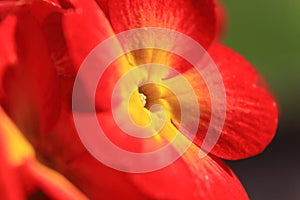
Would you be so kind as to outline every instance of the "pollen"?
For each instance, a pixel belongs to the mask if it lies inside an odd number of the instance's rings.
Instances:
[[[146,100],[147,98],[143,93],[139,93],[140,99],[144,107],[146,105],[147,101]]]

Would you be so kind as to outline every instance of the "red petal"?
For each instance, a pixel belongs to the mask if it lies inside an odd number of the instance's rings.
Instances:
[[[33,134],[39,131],[44,133],[49,131],[56,119],[57,118],[60,105],[59,87],[56,72],[50,57],[50,53],[47,46],[39,23],[26,10],[19,14],[16,30],[16,42],[18,59],[18,65],[7,72],[5,80],[5,88],[7,96],[7,103],[6,107],[14,120],[22,130],[28,133]]]
[[[4,18],[9,14],[14,11],[17,7],[17,5],[23,4],[21,3],[16,0],[11,0],[9,1],[1,1],[0,4],[0,21]]]
[[[146,199],[150,198],[161,199],[226,199],[248,199],[247,195],[239,181],[229,168],[219,160],[208,157],[202,159],[198,158],[199,150],[196,146],[192,146],[190,150],[184,154],[183,159],[178,160],[170,166],[158,171],[144,174],[130,174],[117,171],[105,166],[100,162],[96,160],[86,151],[81,146],[79,142],[77,148],[72,144],[72,151],[63,151],[65,144],[71,144],[70,139],[74,140],[75,131],[70,131],[71,125],[65,122],[60,125],[67,127],[68,131],[62,131],[71,134],[62,138],[54,137],[58,142],[54,142],[55,146],[60,143],[60,146],[53,147],[53,149],[60,149],[60,154],[55,159],[56,166],[61,166],[60,169],[74,184],[87,194],[88,198],[97,199],[101,198],[108,199]],[[104,119],[103,124],[110,128],[112,134],[116,134],[115,130],[108,120]],[[86,132],[90,131],[87,125]],[[77,149],[84,150],[80,153]],[[117,187],[118,193],[114,192]],[[127,140],[121,137],[120,140]],[[67,130],[59,128],[58,130]]]
[[[0,69],[3,69],[4,67],[5,66],[15,64],[16,60],[15,46],[14,43],[14,31],[16,23],[16,18],[12,16],[11,16],[7,18],[2,22],[0,24],[0,35],[1,33],[0,41],[1,45],[0,52],[0,64],[1,68]]]
[[[1,34],[0,41],[0,47],[1,45],[0,52],[0,103],[1,103],[4,96],[3,83],[3,79],[5,72],[9,66],[15,64],[17,59],[16,56],[14,41],[14,31],[16,23],[16,18],[11,16],[7,17],[4,21],[0,22],[0,36]]]
[[[29,194],[37,188],[42,190],[54,199],[87,199],[70,183],[61,175],[39,164],[35,161],[33,149],[17,128],[0,107],[0,116],[1,120],[0,125],[0,142],[1,146],[0,157],[1,163],[0,170],[1,190],[0,197],[7,199],[23,199],[22,196],[26,190]]]
[[[221,74],[222,75],[227,97],[226,102],[227,106],[225,122],[222,133],[217,143],[214,147],[211,153],[219,157],[227,159],[237,159],[246,158],[261,153],[270,142],[274,136],[277,127],[278,113],[275,101],[266,89],[260,85],[260,80],[252,65],[241,56],[233,51],[219,44],[214,44],[208,51],[217,65]],[[206,132],[210,118],[210,108],[203,108],[201,114],[203,118],[200,122],[200,129],[197,135],[196,143],[201,146],[203,138]],[[199,82],[204,82],[199,78],[195,78],[194,82],[194,86],[203,90],[203,84],[196,85]],[[207,97],[207,95],[199,94],[200,96]]]
[[[155,27],[166,28],[179,31],[191,37],[200,43],[206,49],[215,37],[216,28],[215,9],[214,1],[202,0],[194,1],[196,0],[180,0],[176,1],[168,0],[167,1],[149,0],[140,1],[136,0],[110,0],[108,3],[110,20],[115,31],[117,33],[131,29],[146,27]]]
[[[74,68],[73,61],[68,51],[67,42],[65,38],[64,33],[62,22],[62,17],[63,17],[62,13],[52,12],[42,21],[41,26],[48,46],[51,54],[51,58],[55,66],[57,74],[58,74],[61,87],[62,102],[67,102],[68,107],[72,106],[70,102],[71,101],[73,82],[74,84],[74,78],[76,74]]]
[[[54,171],[42,165],[38,164],[34,158],[34,153],[32,148],[28,142],[12,121],[7,116],[0,106],[0,142],[1,146],[0,157],[1,162],[0,173],[5,172],[0,178],[2,185],[3,192],[0,193],[0,197],[7,195],[11,196],[12,199],[23,199],[19,196],[25,191],[31,193],[38,189],[40,189],[50,197],[54,199],[88,199],[83,195],[69,182],[61,175]],[[8,188],[6,188],[6,184],[10,184]],[[12,198],[18,196],[20,198]]]
[[[130,181],[127,174],[111,169],[92,157],[87,151],[80,140],[75,129],[72,114],[65,110],[60,117],[56,126],[53,131],[53,133],[46,136],[41,143],[42,143],[44,148],[43,155],[46,157],[50,158],[50,162],[54,164],[57,168],[57,170],[63,174],[90,199],[145,199],[143,196]],[[87,133],[89,128],[87,125],[86,129]]]
[[[110,0],[96,0],[99,6],[105,14],[107,16],[109,16],[108,11],[108,1]]]
[[[70,8],[74,8],[73,4],[70,2],[73,0],[56,0],[54,1],[58,1],[62,8],[69,9]]]
[[[75,9],[67,13],[63,17],[63,28],[69,53],[74,65],[75,71],[79,69],[83,61],[94,48],[103,41],[108,38],[114,34],[108,21],[103,13],[98,6],[96,2],[92,1],[81,1],[73,0],[72,3],[74,5]],[[110,105],[110,98],[103,98],[103,94],[110,93],[105,91],[113,89],[110,86],[111,79],[117,80],[119,76],[112,76],[105,81],[107,85],[103,88],[101,88],[101,92],[97,92],[97,98],[96,109],[107,109]],[[82,88],[85,88],[87,83],[82,81]],[[85,99],[94,99],[91,97],[87,97],[84,95]],[[82,96],[78,98],[82,98]]]
[[[217,159],[212,159],[211,157],[199,158],[199,149],[192,145],[188,151],[178,160],[171,165],[158,171],[142,174],[133,174],[133,179],[136,184],[142,191],[156,199],[202,199],[211,200],[220,199],[229,200],[236,199],[240,200],[245,199],[249,199],[243,187],[236,176],[233,173],[223,162]]]
[[[26,6],[31,9],[30,10],[30,11],[34,17],[38,19],[41,22],[48,16],[52,13],[55,12],[63,12],[62,8],[55,2],[52,1],[54,0],[41,0],[39,1],[34,1]]]
[[[55,0],[55,4],[44,0],[42,1],[35,1],[31,4],[28,7],[33,16],[37,19],[41,25],[42,30],[48,47],[51,55],[51,59],[56,69],[56,71],[59,76],[59,80],[61,88],[61,94],[62,102],[67,102],[68,107],[71,107],[71,103],[72,89],[75,75],[76,75],[72,59],[68,51],[69,51],[66,39],[64,34],[63,25],[62,19],[64,14],[70,10],[61,9]],[[64,8],[68,9],[73,8],[73,5],[67,0],[60,0],[60,5]]]
[[[75,8],[75,9],[64,15],[63,20],[63,25],[64,31],[69,49],[70,55],[74,61],[75,67],[78,70],[82,62],[91,51],[95,47],[101,42],[109,37],[113,35],[110,25],[105,16],[101,11],[98,6],[96,2],[92,1],[84,1],[74,0],[71,1]]]
[[[76,199],[81,200],[85,200],[88,198],[84,195],[75,187],[64,177],[58,173],[38,163],[34,160],[27,161],[23,166],[22,165],[19,169],[22,175],[22,178],[29,182],[35,187],[42,190],[47,196],[53,199],[62,199],[71,200]]]
[[[68,163],[68,167],[65,169],[64,174],[79,188],[91,199],[147,199],[143,193],[134,185],[130,181],[129,174],[123,173],[110,168],[104,165],[97,160],[92,157],[87,152]]]
[[[200,0],[196,1],[190,0],[169,1],[147,0],[143,1],[133,0],[110,0],[108,3],[109,18],[113,28],[116,33],[132,29],[148,27],[163,28],[175,30],[193,38],[195,40],[206,49],[215,38],[216,32],[216,25],[215,6],[214,1]],[[132,53],[132,57],[129,57],[129,62],[137,66],[146,63],[158,61],[167,66],[171,66],[180,72],[185,71],[190,67],[183,64],[182,60],[168,54],[157,51],[140,51]],[[145,38],[135,38],[137,46],[141,42],[142,44],[151,46],[154,43],[166,44],[166,41],[156,41],[161,38],[150,33],[150,36]],[[167,45],[169,49],[175,48],[177,44],[168,44]]]
[[[9,163],[8,152],[6,149],[6,145],[4,140],[2,127],[0,127],[0,159],[1,163],[0,168],[0,181],[1,185],[0,190],[0,199],[19,200],[25,199],[25,195],[23,192],[20,182],[18,182],[18,178],[15,172],[16,171],[13,166]]]
[[[216,8],[216,18],[217,32],[216,30],[217,34],[217,39],[222,39],[223,36],[226,28],[227,22],[227,18],[226,14],[225,9],[222,3],[218,2],[216,5],[215,10]]]

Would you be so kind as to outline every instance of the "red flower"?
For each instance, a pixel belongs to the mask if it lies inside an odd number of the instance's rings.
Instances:
[[[221,25],[221,19],[213,0],[180,0],[172,1],[146,0],[142,1],[134,0],[76,0],[44,1],[34,0],[30,1],[6,1],[0,3],[0,45],[0,119],[0,157],[2,164],[0,170],[0,180],[3,185],[0,195],[1,199],[21,199],[26,196],[42,194],[54,199],[169,199],[249,199],[237,178],[221,159],[235,160],[245,158],[261,153],[274,136],[277,124],[277,111],[276,104],[265,88],[260,83],[260,79],[252,66],[244,58],[216,41]],[[89,154],[78,137],[73,121],[71,105],[72,89],[76,74],[82,62],[94,47],[114,34],[140,27],[158,27],[176,30],[191,37],[206,49],[216,64],[222,76],[226,92],[226,117],[221,136],[209,155],[202,159],[198,157],[199,149],[206,134],[211,117],[211,102],[206,83],[189,64],[175,57],[168,63],[185,76],[193,86],[199,100],[201,115],[196,139],[183,156],[171,165],[160,170],[141,174],[131,174],[112,169],[99,162]],[[96,107],[100,124],[104,125],[104,129],[109,129],[111,138],[123,144],[129,144],[128,137],[122,136],[110,117],[110,94],[115,83],[125,73],[130,61],[121,58],[108,69],[102,82],[106,87],[99,86],[96,98]],[[136,65],[144,63],[150,58],[159,60],[161,55],[155,53],[135,52],[130,55]],[[161,139],[151,144],[151,148],[165,144],[169,136],[162,134]],[[132,149],[138,151],[139,146],[124,146]],[[169,112],[176,117],[176,111],[172,110],[172,103]],[[85,110],[77,110],[84,115]],[[170,133],[176,128],[172,125]],[[133,143],[140,146],[145,143]]]

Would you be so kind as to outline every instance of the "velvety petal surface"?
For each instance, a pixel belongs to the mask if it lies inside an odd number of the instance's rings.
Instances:
[[[231,200],[235,199],[238,200],[249,199],[243,187],[236,176],[233,173],[221,160],[212,158],[208,156],[204,158],[199,158],[199,149],[193,144],[185,153],[182,158],[179,159],[169,166],[158,171],[142,174],[133,174],[133,180],[140,189],[142,191],[156,199],[202,199],[213,200],[218,199]]]
[[[237,178],[223,162],[211,155],[202,159],[198,158],[199,150],[194,144],[183,156],[172,165],[156,172],[144,174],[128,174],[111,169],[94,159],[86,150],[79,139],[74,127],[71,110],[60,107],[62,89],[70,93],[75,74],[86,57],[94,47],[112,35],[132,28],[157,27],[173,29],[189,35],[206,48],[210,46],[220,26],[222,17],[215,15],[216,9],[213,1],[204,0],[194,1],[152,1],[122,0],[98,1],[98,6],[95,1],[61,0],[49,5],[49,1],[38,1],[29,9],[19,13],[15,36],[18,55],[19,59],[17,63],[12,52],[13,47],[9,46],[0,49],[0,59],[5,54],[5,61],[0,60],[0,81],[5,71],[3,98],[6,97],[5,107],[20,128],[31,138],[33,133],[50,133],[40,138],[35,137],[32,142],[42,160],[50,166],[62,173],[90,198],[95,199],[106,198],[121,199],[149,199],[149,197],[165,199],[249,199]],[[277,109],[274,101],[266,89],[259,84],[259,78],[251,65],[243,58],[231,50],[219,44],[213,44],[208,51],[218,66],[224,81],[227,97],[226,121],[220,139],[211,153],[215,156],[227,159],[236,159],[248,157],[260,153],[273,138],[277,123]],[[58,173],[35,162],[35,160],[19,167],[23,176],[34,185],[53,198],[74,199],[87,199],[74,186]],[[120,59],[107,69],[98,89],[96,108],[102,111],[110,108],[110,97],[114,84],[129,65],[126,59]],[[194,75],[194,71],[190,70],[185,73],[194,84],[201,108],[200,128],[195,143],[200,147],[210,119],[210,101],[207,88],[202,78]],[[116,141],[126,142],[129,138],[121,135],[120,131],[106,112],[98,119]],[[14,24],[8,33],[1,30],[7,21],[0,24],[0,34],[9,35],[13,32]],[[130,147],[134,150],[140,149],[140,142]],[[63,15],[58,5],[69,9]],[[14,182],[9,173],[3,179]],[[12,69],[6,70],[8,64],[13,64]],[[0,170],[8,168],[5,162]],[[0,44],[7,42],[0,38]],[[1,81],[0,83],[0,101],[1,99]],[[62,88],[60,84],[69,84]],[[87,86],[83,81],[83,88]],[[39,12],[44,9],[48,12]],[[148,60],[142,56],[143,61]],[[1,161],[3,156],[0,151]]]
[[[195,1],[191,0],[185,1],[181,0],[177,1],[144,0],[146,1],[132,0],[110,0],[108,2],[109,18],[114,30],[117,33],[131,29],[137,28],[152,27],[166,28],[179,31],[191,37],[200,43],[202,46],[207,47],[213,41],[215,34],[215,26],[216,22],[215,13],[215,6],[214,1],[204,0]]]
[[[270,142],[274,136],[277,126],[278,112],[276,104],[273,98],[263,84],[259,76],[251,64],[238,54],[232,50],[220,44],[215,44],[208,50],[211,56],[217,65],[223,80],[226,93],[226,117],[223,129],[219,139],[211,152],[213,154],[222,158],[235,160],[249,157],[261,153]],[[196,139],[196,143],[201,146],[210,121],[211,109],[204,106],[202,110],[202,118]],[[200,93],[201,88],[205,88],[203,81],[199,76],[193,76],[193,84],[200,98],[209,103],[209,94]]]
[[[109,19],[115,33],[118,33],[132,29],[143,28],[147,31],[147,27],[164,28],[178,31],[192,38],[205,48],[207,48],[215,38],[216,32],[216,25],[215,6],[214,1],[209,1],[205,0],[195,1],[191,0],[187,1],[162,1],[156,0],[152,1],[148,0],[144,1],[132,0],[124,0],[120,1],[116,0],[110,0],[108,3],[108,13]],[[171,66],[180,72],[185,71],[188,67],[183,64],[179,58],[179,60],[165,52],[153,51],[150,48],[149,51],[143,51],[133,52],[128,59],[129,63],[136,66],[145,63],[153,62],[153,59],[158,60],[167,66]],[[140,43],[149,47],[156,43],[162,44],[170,49],[175,48],[176,44],[172,41],[166,41],[165,39],[161,39],[158,34],[154,35],[150,33],[148,35],[140,37],[138,35],[132,42],[131,46],[139,47]]]
[[[72,124],[72,119],[70,114],[66,113],[61,117],[64,119],[54,131],[54,135],[62,135],[62,137],[50,137],[45,141],[51,141],[55,146],[50,146],[48,154],[52,155],[51,160],[55,164],[57,169],[67,177],[81,190],[90,198],[95,199],[103,198],[116,199],[122,198],[137,199],[214,199],[222,198],[223,199],[248,199],[247,195],[239,181],[229,168],[219,160],[209,157],[202,159],[198,157],[200,150],[194,144],[184,155],[184,156],[171,165],[159,171],[141,174],[133,174],[125,173],[109,168],[91,156],[82,145],[76,136],[76,132]],[[102,126],[107,133],[112,135],[111,139],[122,140],[123,143],[132,145],[128,137],[121,137],[120,131],[111,120],[108,114],[99,114],[99,120],[103,120]],[[90,132],[89,126],[86,126],[86,133]],[[166,140],[158,140],[157,143],[164,141],[163,143],[167,144]],[[58,133],[62,131],[67,134],[63,135]],[[177,153],[176,146],[173,153]],[[145,146],[144,150],[151,149]],[[73,137],[73,143],[69,140]],[[118,193],[114,192],[118,187]],[[152,162],[159,162],[157,159]],[[67,149],[65,144],[69,144]]]

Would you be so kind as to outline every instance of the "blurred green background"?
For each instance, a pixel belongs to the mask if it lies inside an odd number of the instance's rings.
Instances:
[[[264,77],[270,88],[277,99],[280,111],[279,127],[275,138],[272,143],[262,155],[244,161],[232,162],[228,162],[235,171],[248,191],[251,199],[266,200],[275,200],[279,199],[296,200],[300,200],[300,122],[299,118],[300,110],[300,42],[300,0],[254,0],[250,1],[240,0],[222,0],[223,4],[226,10],[227,16],[227,26],[223,42],[228,46],[239,52],[251,62]]]

